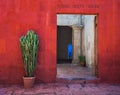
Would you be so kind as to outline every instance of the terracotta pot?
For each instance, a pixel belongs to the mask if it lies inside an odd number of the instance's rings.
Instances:
[[[84,67],[85,66],[85,62],[80,62],[80,65]]]
[[[26,89],[33,87],[34,81],[35,81],[35,77],[23,77],[24,84],[24,88],[28,88]]]

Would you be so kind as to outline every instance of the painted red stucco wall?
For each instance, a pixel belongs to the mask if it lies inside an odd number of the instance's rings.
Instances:
[[[39,46],[38,61],[37,68],[35,76],[37,77],[37,80],[44,82],[51,82],[55,81],[56,77],[56,17],[55,19],[56,11],[56,3],[51,3],[57,1],[53,0],[7,0],[1,0],[0,3],[0,50],[0,83],[18,83],[22,82],[22,77],[24,76],[25,72],[24,73],[23,63],[22,59],[21,54],[19,43],[19,39],[21,36],[26,34],[27,30],[31,29],[35,31],[39,36],[40,43]]]
[[[120,49],[119,42],[120,44],[120,39],[119,35],[120,35],[119,29],[120,21],[120,17],[119,19],[120,13],[119,9],[120,7],[120,0],[1,0],[0,3],[0,83],[20,83],[22,82],[22,78],[25,74],[19,45],[19,39],[22,35],[26,34],[27,30],[31,29],[36,31],[36,32],[39,36],[40,43],[39,45],[38,62],[36,71],[35,75],[37,78],[36,80],[44,82],[55,82],[56,78],[56,23],[56,15],[57,13],[80,14],[97,14],[98,16],[98,40],[97,45],[98,53],[97,58],[98,56],[98,76],[101,80],[101,82],[120,83]]]

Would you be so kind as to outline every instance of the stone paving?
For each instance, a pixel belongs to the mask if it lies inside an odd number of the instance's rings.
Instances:
[[[89,78],[94,78],[95,77],[93,73],[93,69],[85,67],[82,67],[78,64],[73,64],[70,63],[66,64],[57,64],[57,78],[66,78],[70,79],[74,78],[72,79],[77,78],[77,79],[82,78],[80,79],[84,78],[86,79]]]
[[[0,85],[0,95],[120,95],[120,84],[81,84],[83,83],[79,84],[75,84],[69,83],[70,84],[64,83],[65,84],[61,83],[51,83],[47,84],[39,83],[40,84],[35,84],[33,88],[27,89],[23,89],[25,88],[21,85]]]

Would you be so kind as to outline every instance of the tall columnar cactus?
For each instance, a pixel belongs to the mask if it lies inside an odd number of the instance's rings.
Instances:
[[[39,42],[38,37],[36,34],[35,35],[33,30],[29,30],[26,35],[27,36],[22,36],[20,39],[20,45],[22,53],[23,63],[24,61],[24,66],[26,73],[26,77],[30,77],[34,76],[34,72],[36,65],[37,54],[38,50],[38,46]]]

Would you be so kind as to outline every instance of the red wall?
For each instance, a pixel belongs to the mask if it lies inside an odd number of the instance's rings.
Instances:
[[[22,82],[22,77],[23,77],[25,73],[24,70],[23,65],[20,48],[19,45],[19,39],[22,35],[26,34],[27,30],[32,29],[36,31],[36,32],[39,36],[40,43],[39,46],[38,61],[36,73],[37,80],[45,82],[51,82],[55,81],[56,75],[56,17],[55,19],[56,11],[56,3],[53,4],[52,2],[57,2],[54,0],[7,0],[0,0],[0,47],[0,83],[18,83]],[[54,19],[53,17],[54,15]]]
[[[120,83],[120,52],[120,48],[119,44],[120,40],[119,34],[120,35],[119,29],[120,21],[120,17],[119,19],[120,13],[119,9],[120,7],[120,0],[66,0],[35,0],[37,1],[31,0],[1,0],[0,3],[0,57],[0,83],[18,83],[22,82],[22,77],[25,74],[23,66],[19,44],[19,38],[26,33],[27,30],[32,29],[36,31],[36,32],[39,36],[40,44],[39,43],[38,63],[36,73],[37,80],[44,82],[54,82],[56,78],[56,13],[85,14],[98,14],[98,68],[99,76],[103,82]]]

